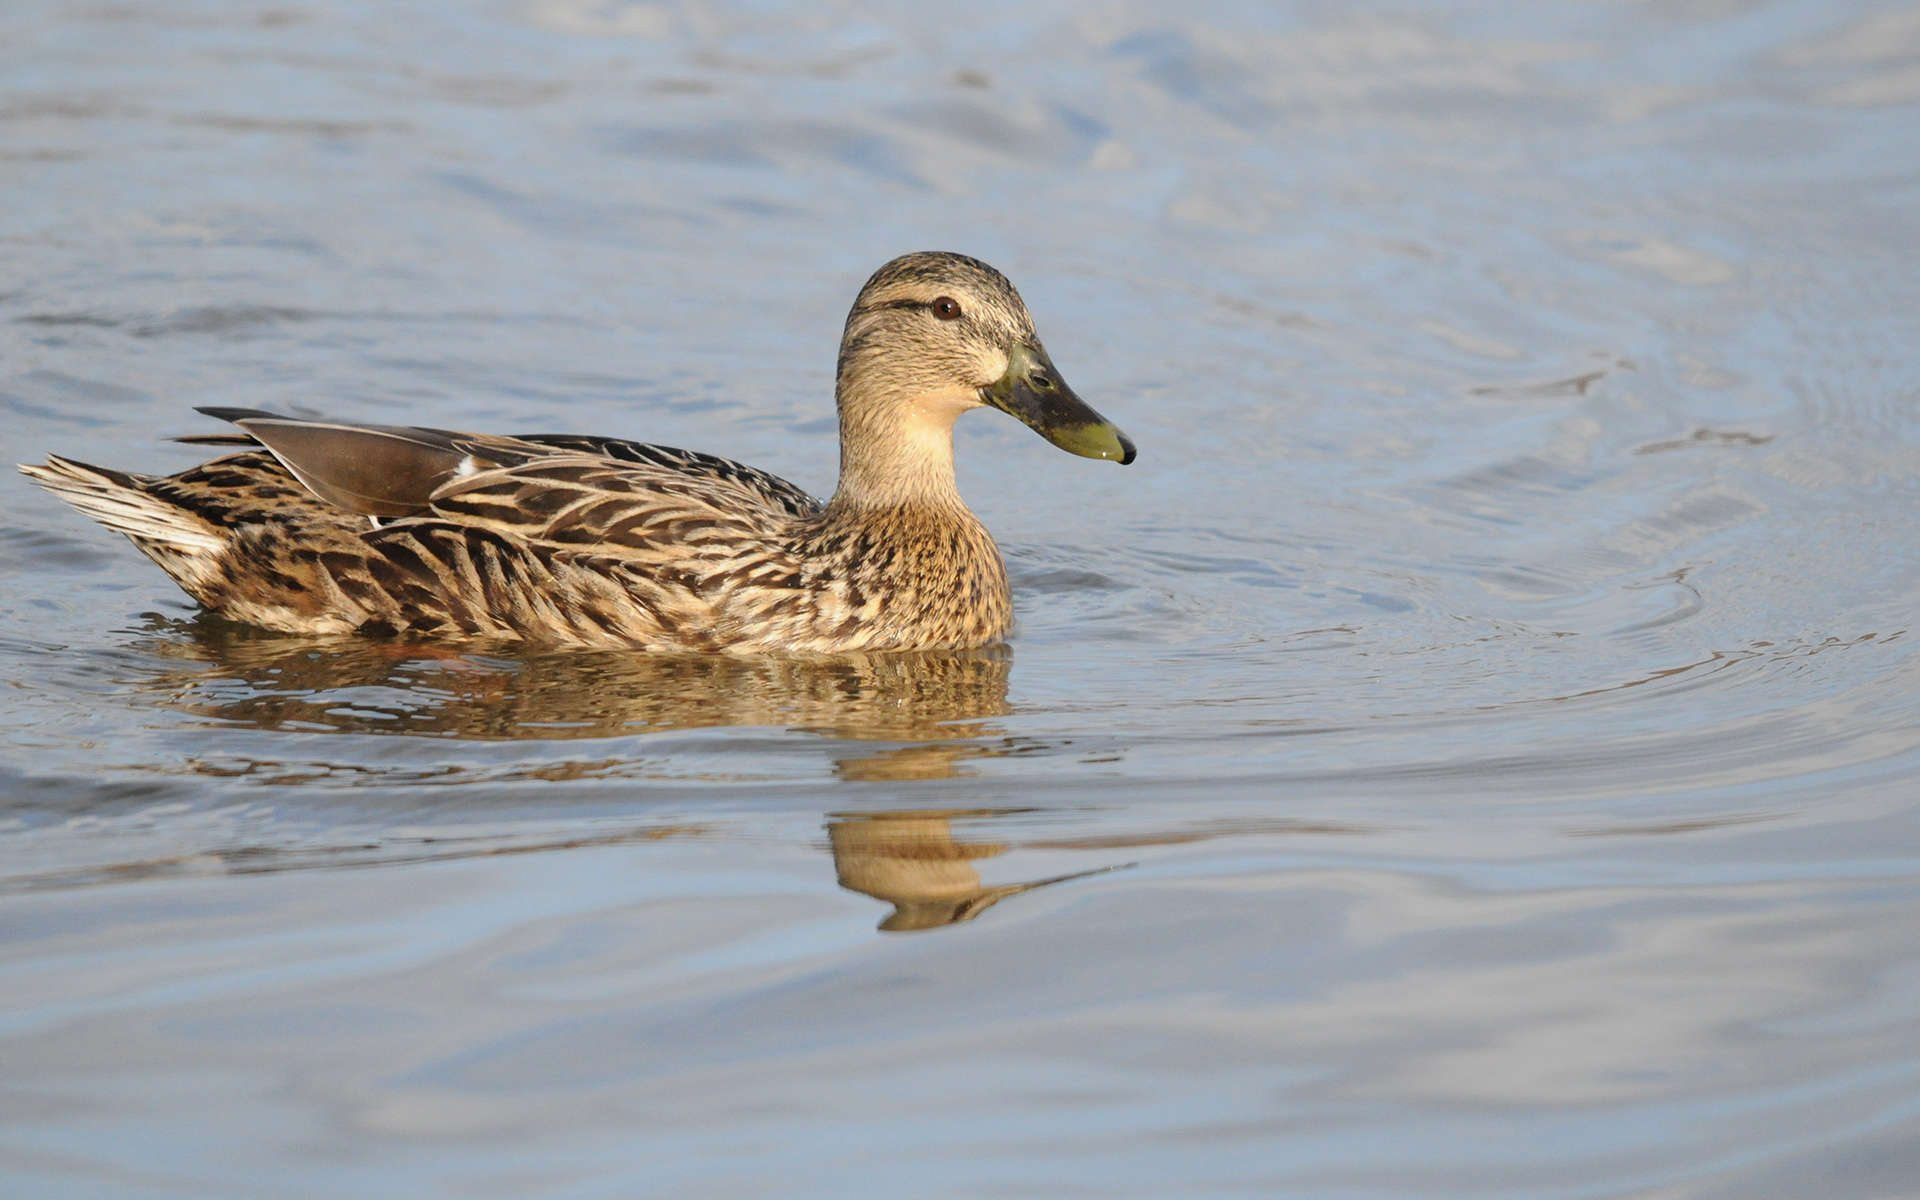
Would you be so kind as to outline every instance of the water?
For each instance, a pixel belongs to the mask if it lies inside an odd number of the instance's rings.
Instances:
[[[605,432],[716,451],[831,489],[833,341],[860,280],[893,253],[937,246],[981,255],[1016,279],[1065,377],[1140,443],[1132,468],[1072,459],[992,413],[961,422],[961,486],[1008,554],[1021,624],[1002,651],[816,664],[484,652],[263,637],[202,617],[131,548],[16,480],[1,516],[0,1169],[11,1195],[1296,1195],[1322,1197],[1888,1197],[1920,1195],[1920,662],[1914,651],[1920,469],[1920,15],[1874,4],[981,6],[798,8],[546,3],[12,5],[0,55],[0,450],[160,471],[195,462],[193,404],[248,405],[465,428]]]

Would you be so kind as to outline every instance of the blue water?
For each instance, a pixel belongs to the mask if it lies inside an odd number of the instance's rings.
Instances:
[[[0,1191],[25,1196],[1121,1196],[1887,1198],[1920,1194],[1920,538],[1920,12],[1878,4],[970,6],[830,9],[591,2],[237,5],[15,4],[0,46],[0,453],[174,471],[199,459],[197,403],[495,431],[579,429],[712,450],[830,491],[834,342],[860,281],[895,253],[938,246],[982,256],[1015,279],[1065,377],[1141,446],[1131,468],[1070,458],[993,413],[960,423],[961,487],[1009,558],[1020,625],[996,652],[821,663],[459,650],[259,636],[203,616],[127,544],[16,479],[0,520]]]

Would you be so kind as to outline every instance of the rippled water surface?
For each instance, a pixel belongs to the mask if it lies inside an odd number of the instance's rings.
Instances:
[[[9,1196],[749,1195],[1908,1198],[1920,1185],[1920,18],[1912,6],[1832,3],[730,6],[606,2],[22,4],[0,17],[0,450],[163,471],[196,462],[194,404],[244,405],[485,430],[575,429],[701,447],[832,489],[832,358],[845,305],[881,260],[923,246],[976,253],[1015,278],[1065,376],[1141,445],[1129,469],[1068,457],[992,413],[961,422],[961,486],[1008,556],[1021,623],[994,651],[808,663],[501,651],[262,636],[201,615],[127,544],[16,479],[0,509],[0,1175]]]

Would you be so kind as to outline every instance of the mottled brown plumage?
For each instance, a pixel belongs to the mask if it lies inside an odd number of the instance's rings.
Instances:
[[[57,458],[21,469],[41,485],[132,540],[205,606],[237,620],[285,632],[338,633],[356,630],[661,650],[826,652],[975,647],[1001,639],[1013,615],[1004,566],[992,539],[959,498],[952,471],[951,425],[959,413],[984,404],[1002,408],[1070,452],[1131,462],[1133,446],[1060,382],[1012,285],[985,263],[952,254],[911,254],[887,264],[864,286],[846,322],[837,377],[842,463],[838,491],[824,504],[770,474],[705,454],[584,435],[495,436],[302,420],[251,410],[203,409],[236,422],[246,433],[194,440],[245,443],[249,448],[170,477],[135,475]]]

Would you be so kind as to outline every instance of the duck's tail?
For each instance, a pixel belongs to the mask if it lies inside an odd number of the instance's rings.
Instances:
[[[164,479],[103,468],[51,455],[45,464],[20,464],[20,471],[42,487],[101,524],[123,534],[186,588],[196,595],[219,574],[218,562],[230,544],[231,533],[156,491]]]

